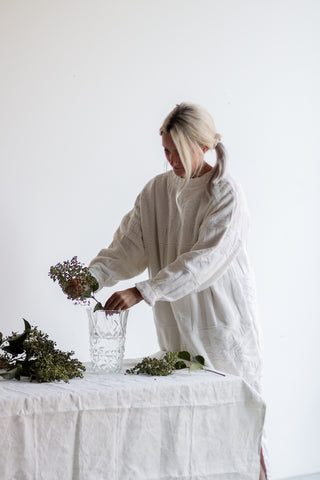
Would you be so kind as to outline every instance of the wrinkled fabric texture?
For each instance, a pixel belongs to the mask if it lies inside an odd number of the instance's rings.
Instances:
[[[74,379],[67,383],[36,384],[25,381],[0,381],[0,479],[14,480],[133,480],[257,480],[259,476],[259,451],[265,412],[265,406],[260,396],[242,378],[229,375],[223,377],[204,371],[189,372],[183,369],[168,377],[85,374],[84,379]]]
[[[191,179],[178,198],[178,207],[176,198],[183,180],[171,171],[157,176],[148,183],[137,198],[134,208],[124,217],[109,248],[102,249],[90,265],[91,272],[99,282],[100,286],[112,286],[120,280],[131,278],[148,268],[149,279],[135,284],[143,297],[153,308],[160,350],[171,351],[187,350],[193,354],[203,354],[208,366],[242,377],[259,391],[262,365],[260,334],[257,318],[255,283],[246,248],[248,228],[248,214],[245,200],[241,189],[231,177],[227,176],[212,184],[210,172],[198,178]]]

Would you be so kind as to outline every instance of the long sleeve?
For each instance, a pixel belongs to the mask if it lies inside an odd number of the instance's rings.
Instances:
[[[175,301],[193,292],[199,292],[208,287],[224,273],[238,253],[245,240],[245,234],[247,223],[246,213],[239,190],[233,188],[229,185],[218,202],[214,204],[209,209],[202,223],[197,241],[191,250],[178,256],[174,261],[157,273],[152,279],[135,284],[145,299],[152,306],[158,301]]]
[[[110,246],[101,250],[95,258],[91,262],[89,266],[90,271],[99,282],[100,287],[111,286],[122,280],[131,278],[144,271],[147,266],[147,261],[141,228],[140,215],[140,195],[136,201],[133,209],[123,218]]]

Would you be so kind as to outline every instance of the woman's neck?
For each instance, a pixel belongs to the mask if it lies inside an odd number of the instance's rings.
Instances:
[[[191,176],[191,178],[201,177],[203,175],[209,172],[213,167],[205,162],[204,162],[200,169],[195,170]]]

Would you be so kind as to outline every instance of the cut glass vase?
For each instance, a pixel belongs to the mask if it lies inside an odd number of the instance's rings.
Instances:
[[[91,367],[91,371],[95,373],[119,373],[122,369],[125,347],[126,330],[127,320],[129,310],[122,311],[118,310],[98,310],[94,312],[92,309],[88,309],[90,345]]]

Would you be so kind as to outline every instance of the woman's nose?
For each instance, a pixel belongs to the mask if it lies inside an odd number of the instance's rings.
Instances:
[[[178,154],[173,153],[171,156],[170,161],[171,164],[176,166],[180,164],[181,162],[180,163],[180,158]]]

